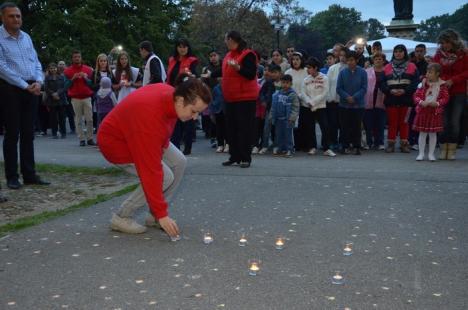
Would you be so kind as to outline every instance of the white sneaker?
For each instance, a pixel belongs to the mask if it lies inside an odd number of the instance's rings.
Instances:
[[[327,156],[334,157],[336,156],[336,152],[335,154],[331,149],[326,150],[323,154],[323,155]]]
[[[317,151],[316,148],[313,148],[309,150],[308,154],[311,155],[315,155]]]
[[[258,154],[263,155],[267,153],[268,149],[269,148],[264,148],[266,147],[262,148],[261,148],[259,152],[258,153]]]
[[[145,219],[145,226],[149,227],[153,227],[161,229],[161,227],[159,223],[159,221],[156,221],[152,214],[148,213]]]
[[[379,145],[378,148],[378,150],[385,150],[385,145]]]
[[[223,151],[225,153],[229,153],[229,146],[230,145],[226,144]]]
[[[110,228],[113,230],[131,234],[140,234],[146,232],[146,227],[139,224],[134,220],[131,218],[122,218],[115,214],[112,215],[112,216]]]
[[[424,158],[424,154],[420,154],[416,157],[416,161],[422,161]]]
[[[428,154],[428,157],[429,161],[434,162],[432,161],[436,161],[436,158],[434,154]]]
[[[361,148],[365,150],[370,150],[370,147],[367,145],[366,145]]]
[[[291,151],[288,151],[284,153],[283,156],[289,158],[293,157],[292,156],[292,155]]]
[[[259,151],[258,147],[253,147],[251,154],[258,154],[259,152]]]
[[[415,144],[411,146],[411,149],[417,151],[419,150],[419,145],[417,144]]]
[[[273,149],[273,153],[272,151],[273,155],[278,155],[278,148],[276,147],[274,148]]]
[[[216,153],[222,153],[224,149],[224,147],[222,146],[218,146],[216,150]]]

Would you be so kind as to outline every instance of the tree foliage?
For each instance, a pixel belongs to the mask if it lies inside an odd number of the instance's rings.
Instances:
[[[468,4],[464,4],[461,8],[457,10],[452,14],[445,14],[437,16],[432,17],[426,20],[422,21],[416,35],[416,40],[431,42],[436,42],[438,36],[441,31],[445,29],[450,28],[457,30],[465,40],[468,38]]]
[[[326,10],[313,15],[308,25],[310,29],[318,33],[320,33],[322,41],[318,43],[325,47],[330,48],[337,42],[345,43],[357,36],[364,36],[365,34],[366,22],[362,21],[361,17],[361,13],[353,8],[347,8],[336,4],[332,5]],[[315,42],[310,42],[310,44],[318,44]]]
[[[374,18],[370,18],[367,22],[366,29],[366,33],[368,41],[369,40],[376,40],[385,37],[385,26],[376,19]]]
[[[84,1],[62,0],[25,0],[17,2],[22,11],[24,24],[23,29],[30,34],[34,42],[40,58],[43,63],[64,59],[69,61],[73,49],[80,50],[88,64],[94,65],[96,57],[99,53],[107,53],[117,45],[122,45],[130,55],[134,62],[139,63],[138,46],[139,42],[146,40],[152,41],[156,51],[166,57],[172,49],[171,41],[178,31],[183,31],[187,24],[192,3],[191,0],[168,1],[164,0],[92,0]]]

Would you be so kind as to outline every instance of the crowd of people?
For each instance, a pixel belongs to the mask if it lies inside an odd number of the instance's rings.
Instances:
[[[2,96],[2,123],[0,127],[4,133],[4,155],[7,186],[12,189],[20,188],[17,160],[17,145],[20,140],[20,161],[24,184],[49,184],[35,173],[33,141],[35,123],[45,136],[50,127],[51,138],[67,138],[66,119],[68,118],[70,131],[75,132],[80,146],[101,144],[93,138],[100,125],[116,107],[137,89],[152,84],[164,83],[176,87],[180,77],[200,80],[209,88],[212,98],[207,109],[200,115],[200,119],[189,118],[177,120],[170,138],[173,145],[187,155],[192,154],[192,144],[196,137],[196,127],[200,124],[213,149],[219,153],[229,153],[229,159],[222,166],[238,165],[243,168],[251,167],[252,155],[263,155],[271,151],[274,156],[292,157],[295,153],[303,151],[310,155],[321,154],[331,157],[348,154],[361,155],[363,151],[371,149],[394,153],[397,145],[402,153],[419,150],[416,160],[424,160],[427,142],[429,160],[436,161],[435,149],[438,142],[440,149],[440,159],[454,160],[457,147],[463,145],[468,128],[467,90],[468,64],[467,51],[459,34],[449,29],[442,32],[439,37],[440,48],[433,57],[426,55],[426,48],[422,43],[410,54],[404,45],[395,45],[391,58],[387,59],[378,40],[371,47],[360,41],[350,50],[350,45],[336,44],[323,61],[289,46],[285,56],[280,49],[274,49],[267,58],[249,47],[238,31],[229,31],[224,39],[228,51],[223,57],[218,50],[211,50],[208,54],[209,63],[202,68],[187,39],[176,39],[171,57],[166,64],[155,54],[151,41],[142,41],[139,46],[143,66],[132,66],[128,52],[120,51],[114,64],[106,54],[98,54],[93,68],[83,63],[81,52],[75,49],[71,56],[71,64],[67,67],[64,60],[48,64],[45,73],[28,35],[21,31],[21,14],[15,4],[2,5],[3,24],[0,29],[0,88]],[[39,102],[39,113],[35,110],[33,102]],[[316,131],[317,122],[320,129],[320,142]]]

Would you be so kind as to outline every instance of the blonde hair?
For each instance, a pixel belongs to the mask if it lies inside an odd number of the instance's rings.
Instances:
[[[98,55],[96,59],[95,74],[94,83],[97,83],[97,78],[98,74],[101,70],[100,71],[99,61],[100,59],[105,58],[107,61],[106,72],[108,72],[110,76],[111,72],[110,67],[109,68],[109,63],[107,57],[107,55],[103,53],[102,53]]]

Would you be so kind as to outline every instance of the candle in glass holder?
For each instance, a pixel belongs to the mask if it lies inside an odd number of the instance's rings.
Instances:
[[[352,255],[353,253],[353,248],[352,250],[353,244],[352,242],[347,242],[346,241],[345,246],[343,250],[343,255],[348,256]]]
[[[239,246],[243,247],[244,246],[247,244],[247,240],[245,235],[243,234],[242,234],[239,240]]]
[[[211,232],[205,232],[203,236],[203,241],[205,244],[209,244],[213,242],[213,234],[212,236]]]
[[[181,239],[180,235],[178,235],[174,237],[170,237],[170,239],[172,242],[176,242],[181,240]]]
[[[260,270],[260,262],[257,260],[250,260],[249,263],[249,275],[254,276],[258,275],[257,274]]]
[[[344,278],[340,271],[335,271],[334,275],[332,277],[332,283],[335,284],[340,285],[344,283]]]
[[[280,250],[284,248],[285,239],[282,237],[277,237],[275,243],[275,248],[278,250]]]

